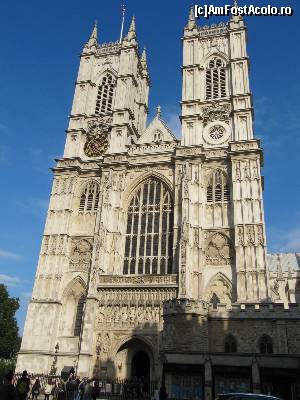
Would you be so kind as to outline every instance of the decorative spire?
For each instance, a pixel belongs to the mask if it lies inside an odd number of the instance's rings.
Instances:
[[[89,49],[93,47],[93,46],[97,46],[98,42],[97,41],[97,21],[95,21],[93,29],[90,37],[88,41],[84,47]]]
[[[136,31],[135,16],[133,16],[131,21],[128,33],[126,37],[127,40],[130,41],[135,41],[136,37]]]
[[[129,32],[133,32],[135,33],[136,26],[135,25],[135,16],[133,16],[131,22],[129,29]]]
[[[189,16],[188,21],[187,28],[190,30],[194,29],[195,27],[196,29],[196,24],[194,8],[193,4],[190,8]]]
[[[146,51],[146,47],[144,47],[141,58],[140,60],[141,60],[142,67],[145,69],[147,69],[147,58]]]
[[[233,28],[237,26],[243,26],[244,24],[243,16],[239,15],[233,15],[232,13],[230,20],[230,25],[229,23],[230,28]],[[238,0],[233,0],[233,7],[237,8],[238,6]]]
[[[146,51],[146,47],[144,47],[141,58],[141,61],[146,63],[147,61]]]
[[[156,113],[156,117],[159,118],[161,117],[161,107],[159,104],[156,108],[157,112]]]
[[[94,27],[92,33],[90,37],[90,39],[96,39],[97,41],[97,20],[95,20]]]

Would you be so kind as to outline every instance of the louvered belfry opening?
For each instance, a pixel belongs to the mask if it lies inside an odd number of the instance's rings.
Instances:
[[[100,191],[99,185],[95,182],[90,182],[86,187],[81,195],[80,199],[79,210],[81,212],[96,212],[98,208],[99,201]]]
[[[150,178],[141,185],[136,192],[131,201],[128,210],[123,274],[168,274],[172,273],[173,222],[173,205],[170,192],[164,183],[154,178]]]
[[[211,176],[208,184],[207,187],[206,195],[207,203],[229,202],[230,200],[230,188],[228,183],[228,179],[226,175],[226,174],[219,170],[216,170]]]
[[[109,73],[107,73],[103,78],[101,82],[101,84],[98,89],[96,104],[95,114],[106,114],[112,112],[114,94],[115,90],[115,79],[113,75]]]
[[[205,74],[206,86],[206,99],[213,99],[222,98],[226,97],[226,75],[225,62],[219,58],[214,58],[210,60]]]

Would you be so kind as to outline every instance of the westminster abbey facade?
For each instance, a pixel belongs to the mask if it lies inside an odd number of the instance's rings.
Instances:
[[[300,298],[300,254],[267,254],[261,169],[263,157],[260,141],[254,137],[252,98],[249,81],[245,23],[241,17],[234,16],[226,23],[198,27],[191,11],[183,36],[181,139],[176,138],[164,121],[159,106],[153,120],[147,125],[149,81],[146,52],[139,53],[134,18],[127,34],[120,42],[98,44],[96,26],[83,49],[63,157],[57,160],[46,223],[32,297],[29,306],[17,369],[38,372],[60,371],[64,366],[73,366],[79,375],[123,379],[137,377],[166,383],[170,398],[178,398],[178,391],[186,390],[186,398],[212,399],[216,394],[228,391],[250,391],[277,394],[293,400],[299,391],[300,315],[298,302]]]

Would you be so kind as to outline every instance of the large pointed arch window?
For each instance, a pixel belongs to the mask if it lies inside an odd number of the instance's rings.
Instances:
[[[123,274],[163,274],[172,273],[172,257],[173,235],[173,206],[170,192],[164,183],[156,179],[150,178],[141,185],[131,200],[128,211]]]
[[[101,84],[99,86],[97,96],[95,114],[106,114],[112,112],[114,94],[115,90],[116,82],[115,78],[112,74],[108,73],[102,78]]]
[[[206,69],[205,74],[206,99],[215,99],[222,98],[226,97],[226,66],[224,61],[221,58],[215,57],[210,60],[208,64]]]

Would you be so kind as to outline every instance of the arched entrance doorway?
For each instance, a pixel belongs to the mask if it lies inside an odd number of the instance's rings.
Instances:
[[[120,347],[116,355],[115,361],[116,367],[117,377],[123,379],[131,379],[135,377],[149,379],[151,380],[155,377],[153,376],[154,370],[154,362],[152,349],[143,339],[137,338],[130,339],[122,345]]]
[[[137,351],[135,355],[133,356],[131,364],[131,377],[150,379],[150,360],[148,356],[145,351],[139,350],[141,351]]]

